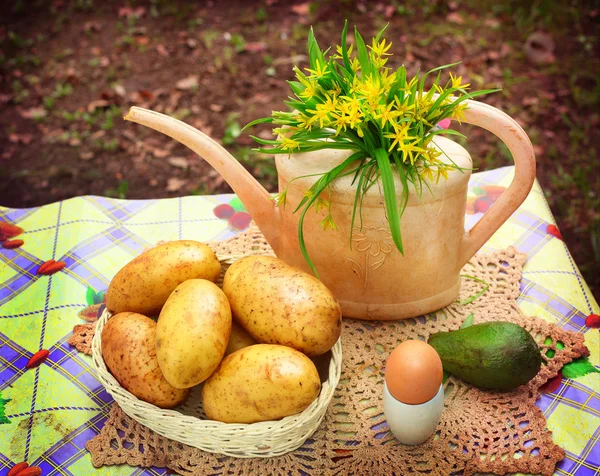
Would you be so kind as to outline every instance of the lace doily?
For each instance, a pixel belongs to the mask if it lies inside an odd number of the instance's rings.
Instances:
[[[238,459],[207,453],[162,437],[131,419],[115,404],[105,425],[99,434],[86,444],[95,466],[122,464],[165,467],[185,475],[288,474],[330,475],[448,474],[486,472],[501,474],[516,472],[551,475],[557,462],[564,458],[564,451],[553,442],[542,411],[535,406],[540,386],[557,374],[564,364],[589,353],[584,344],[583,335],[571,332],[537,318],[524,316],[516,303],[522,269],[527,257],[512,247],[487,255],[477,255],[465,267],[462,273],[486,282],[490,286],[480,297],[465,305],[456,303],[426,317],[387,322],[344,320],[342,375],[333,400],[319,429],[302,447],[281,457],[269,459]],[[533,335],[541,349],[544,363],[538,375],[526,385],[509,392],[482,391],[452,376],[445,383],[445,408],[436,433],[423,445],[412,447],[399,444],[388,430],[382,408],[383,367],[390,352],[405,339],[426,338],[432,333],[457,329],[471,312],[475,323],[496,320],[518,323]],[[228,241],[212,244],[217,254],[273,254],[256,227]],[[464,278],[459,301],[464,301],[480,292],[485,285],[471,278]],[[550,348],[555,352],[551,359],[545,355]],[[556,348],[559,341],[565,348]]]
[[[96,322],[92,322],[84,324],[78,325],[74,327],[72,336],[68,340],[68,344],[75,347],[78,351],[87,355],[91,355],[92,353],[91,347],[93,338],[95,332]]]

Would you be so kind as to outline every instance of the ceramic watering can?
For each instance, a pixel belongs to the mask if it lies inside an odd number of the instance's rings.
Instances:
[[[332,291],[340,302],[344,316],[369,320],[387,320],[413,317],[437,310],[453,302],[459,294],[461,269],[528,196],[535,177],[535,158],[530,140],[518,123],[501,111],[483,103],[469,100],[464,122],[479,126],[495,134],[507,145],[515,161],[515,176],[510,186],[469,232],[464,231],[464,219],[470,170],[451,171],[447,180],[431,183],[432,194],[425,190],[420,200],[413,189],[401,220],[404,256],[394,247],[386,215],[382,187],[373,186],[362,201],[362,228],[356,223],[350,243],[350,227],[355,191],[351,175],[339,178],[332,184],[330,209],[338,229],[325,231],[319,223],[323,217],[311,209],[304,220],[304,232],[307,248],[321,279]],[[198,130],[176,119],[148,110],[132,107],[126,119],[155,129],[181,142],[207,160],[224,178],[242,201],[278,257],[290,264],[311,272],[300,251],[298,240],[298,214],[291,213],[318,176],[295,180],[287,191],[287,207],[277,207],[268,192],[219,144]],[[321,151],[276,157],[280,191],[284,189],[293,177],[327,172],[350,155],[349,151],[321,150]],[[435,145],[463,169],[472,169],[472,159],[464,148],[448,139],[437,136]],[[396,190],[401,190],[400,179],[396,177]]]

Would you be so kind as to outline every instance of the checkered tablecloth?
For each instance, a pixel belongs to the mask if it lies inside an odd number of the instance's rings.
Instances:
[[[90,358],[78,352],[67,343],[74,325],[83,323],[81,316],[94,315],[102,305],[103,293],[112,277],[123,264],[159,240],[192,239],[202,241],[225,240],[248,226],[249,217],[239,200],[233,194],[156,200],[119,200],[100,197],[81,197],[33,209],[0,209],[0,221],[16,224],[24,229],[22,247],[12,250],[0,248],[0,389],[10,423],[0,424],[0,475],[5,475],[13,465],[22,461],[41,467],[44,475],[163,475],[168,473],[164,468],[142,469],[122,466],[94,469],[84,445],[102,427],[112,400],[94,376]],[[524,312],[559,324],[567,329],[585,333],[586,344],[591,352],[590,361],[598,367],[600,360],[599,330],[586,327],[587,316],[599,313],[599,309],[560,236],[541,190],[537,183],[526,202],[486,245],[487,252],[513,245],[529,255],[522,281],[519,303]],[[566,458],[555,468],[558,475],[598,475],[600,463],[600,374],[592,374],[576,380],[563,380],[558,389],[541,397],[538,404],[546,416],[555,441],[566,450]],[[465,224],[471,228],[510,182],[514,168],[509,167],[472,175]],[[50,276],[35,274],[41,264],[50,259],[66,262],[63,270]],[[26,366],[32,356],[44,348],[50,355],[39,367],[27,370]]]

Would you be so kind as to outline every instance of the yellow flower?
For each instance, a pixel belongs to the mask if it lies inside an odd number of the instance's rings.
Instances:
[[[397,145],[400,149],[400,145],[406,140],[414,139],[415,137],[408,135],[409,124],[402,125],[392,122],[394,129],[394,133],[390,133],[384,134],[384,137],[391,139],[394,139],[388,151],[392,151]]]
[[[318,79],[319,79],[329,74],[328,67],[328,65],[318,60],[316,62],[316,69],[312,69],[306,68],[305,69]]]
[[[357,94],[361,91],[362,84],[358,76],[354,76],[352,84],[350,87],[349,92],[351,94]]]
[[[403,161],[405,162],[409,161],[411,165],[414,165],[416,159],[415,154],[421,154],[425,152],[425,149],[421,148],[416,145],[417,139],[411,143],[400,142],[398,146],[399,150],[404,153]],[[410,137],[411,139],[416,137]]]
[[[360,63],[358,59],[359,58],[354,58],[351,62],[351,69],[356,73],[360,68]]]
[[[322,222],[321,220],[321,224],[324,230],[330,229],[332,230],[336,230],[337,228],[336,224],[334,223],[333,218],[329,213]]]
[[[298,95],[303,99],[308,100],[310,100],[311,99],[318,94],[317,90],[318,86],[317,82],[313,80],[310,80],[306,82],[305,86],[305,90]]]
[[[374,65],[377,69],[380,69],[384,67],[388,60],[381,57],[375,57],[371,59]]]
[[[297,148],[299,149],[301,144],[297,141],[287,137],[283,137],[281,141],[281,143],[280,147],[285,150],[287,150],[290,152]]]
[[[323,199],[319,196],[315,201],[314,205],[315,209],[315,212],[318,213],[323,209],[329,208],[330,204],[329,202]]]
[[[468,105],[464,102],[454,108],[452,114],[451,118],[457,120],[460,124],[463,119],[464,121],[465,117],[464,111],[467,109]]]
[[[426,157],[431,164],[437,164],[442,162],[438,159],[442,154],[443,153],[439,150],[433,147],[428,147],[426,150]]]
[[[380,57],[385,56],[383,55],[390,56],[391,56],[391,53],[387,53],[387,52],[390,48],[392,45],[391,41],[386,47],[386,42],[385,38],[379,43],[377,45],[375,38],[373,38],[372,41],[372,46],[367,46],[371,49],[375,56]]]
[[[403,102],[401,102],[397,97],[395,98],[396,108],[400,115],[404,116],[409,114],[410,112],[414,110],[415,106],[414,104],[408,104],[408,97],[405,98]]]
[[[343,59],[342,46],[338,45],[336,45],[336,49],[337,55],[334,56],[334,58],[339,59]],[[352,43],[347,49],[347,53],[349,57],[352,53],[353,47]]]
[[[401,112],[391,110],[394,105],[393,101],[387,105],[380,105],[378,109],[379,112],[372,116],[376,119],[381,119],[381,124],[382,130],[388,121],[393,121]]]
[[[336,82],[336,83],[332,84],[334,89],[328,91],[328,93],[332,94],[334,96],[339,96],[341,92],[341,88],[340,84]]]
[[[413,77],[408,83],[407,82],[403,88],[400,88],[400,91],[409,92],[411,92],[410,91],[417,81],[417,77]]]
[[[455,76],[450,72],[451,87],[454,88],[468,89],[470,85],[470,83],[465,84],[461,84],[462,82],[462,76],[457,77]]]
[[[365,98],[372,109],[376,109],[378,104],[382,98],[382,90],[380,85],[378,81],[369,76],[362,84],[360,92]]]
[[[350,122],[350,117],[346,114],[342,112],[338,113],[340,114],[332,113],[332,116],[335,118],[332,124],[336,126],[336,135],[339,134],[342,129],[345,131],[348,124],[349,126]]]
[[[390,69],[389,68],[385,68],[380,74],[380,79],[384,89],[386,93],[387,94],[391,88],[392,84],[395,82],[396,78],[396,73],[389,74]]]
[[[361,124],[362,120],[363,114],[360,109],[360,105],[359,101],[355,99],[351,99],[348,103],[348,118],[349,124],[352,129],[355,129],[360,122]],[[359,127],[357,131],[361,138],[362,136],[362,132]]]
[[[297,128],[290,126],[286,126],[288,127],[281,127],[273,128],[272,131],[273,135],[278,136],[276,135],[281,135],[290,134],[290,132],[292,132]]]
[[[427,180],[433,181],[433,178],[434,180],[432,168],[430,166],[426,165],[418,169],[419,174],[422,179]]]
[[[310,82],[309,78],[303,73],[301,71],[297,66],[293,66],[293,70],[299,82],[305,86],[309,86]]]
[[[320,104],[317,104],[316,108],[318,109],[322,109],[328,112],[334,112],[338,106],[338,100],[335,95],[330,96],[326,94],[325,95],[326,99],[324,103]]]
[[[287,203],[287,189],[279,193],[272,197],[275,202],[276,206],[281,206],[285,207]]]
[[[418,109],[424,111],[428,111],[431,107],[433,104],[433,100],[426,95],[422,95],[418,100]]]
[[[324,128],[324,124],[328,124],[330,121],[328,114],[328,111],[324,109],[322,104],[318,104],[316,110],[307,109],[307,112],[314,114],[309,120],[311,124],[319,120],[320,128]]]
[[[297,128],[298,127],[300,129],[304,129],[308,131],[310,131],[312,127],[312,122],[310,118],[303,115],[299,115],[295,118],[298,122]]]

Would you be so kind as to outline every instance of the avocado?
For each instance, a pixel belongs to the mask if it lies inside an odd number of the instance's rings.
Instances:
[[[530,381],[539,371],[542,360],[539,348],[531,335],[520,326],[507,322],[494,321],[474,325],[454,331],[437,333],[430,336],[428,342],[438,353],[442,361],[444,370],[478,387],[486,389],[507,390],[513,389]]]

